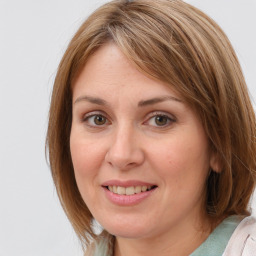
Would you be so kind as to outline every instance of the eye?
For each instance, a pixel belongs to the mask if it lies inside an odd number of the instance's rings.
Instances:
[[[89,115],[84,117],[83,120],[83,122],[85,122],[90,126],[102,126],[108,123],[108,120],[104,115],[100,114],[89,114]]]
[[[165,127],[173,123],[174,122],[175,122],[174,118],[172,118],[165,114],[155,114],[155,115],[148,119],[147,124],[151,125],[149,126],[161,127]]]
[[[163,126],[167,124],[169,120],[167,116],[159,116],[161,115],[154,117],[154,122],[159,126]]]

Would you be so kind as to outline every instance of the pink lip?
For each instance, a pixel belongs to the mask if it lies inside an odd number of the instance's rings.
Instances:
[[[124,187],[137,186],[153,186],[157,184],[154,184],[141,181],[135,180],[129,180],[125,181],[117,180],[110,180],[105,182],[101,185],[105,187],[108,186],[120,186]]]
[[[156,189],[158,187],[156,187],[151,190],[131,195],[122,195],[116,194],[108,190],[107,186],[120,186],[124,187],[137,186],[154,186],[154,184],[133,180],[126,181],[110,180],[111,181],[104,182],[102,185],[103,191],[104,189],[105,194],[109,201],[119,206],[131,206],[136,205],[140,203],[152,195]]]

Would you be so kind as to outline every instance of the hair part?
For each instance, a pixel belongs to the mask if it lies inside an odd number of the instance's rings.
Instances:
[[[96,238],[91,225],[93,217],[83,201],[76,184],[69,145],[69,141],[72,119],[72,85],[89,58],[98,48],[109,42],[115,43],[125,55],[140,71],[149,76],[167,83],[173,89],[177,91],[199,116],[206,132],[212,149],[215,153],[221,166],[221,170],[211,170],[206,185],[206,212],[214,219],[219,219],[232,214],[248,215],[247,206],[255,186],[256,166],[255,157],[256,153],[255,134],[256,129],[255,114],[248,93],[246,84],[236,55],[227,37],[215,22],[199,10],[180,0],[143,0],[127,1],[117,0],[105,4],[93,13],[81,26],[71,41],[60,63],[53,88],[49,118],[49,123],[46,143],[49,151],[49,158],[53,179],[62,205],[77,234],[83,243],[87,243]]]

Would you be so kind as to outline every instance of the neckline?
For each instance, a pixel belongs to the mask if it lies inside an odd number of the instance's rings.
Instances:
[[[210,256],[222,255],[226,247],[228,242],[236,228],[239,224],[241,222],[242,218],[236,215],[232,215],[224,219],[213,231],[208,237],[190,256],[201,256],[205,255]]]
[[[242,220],[243,218],[239,216],[235,215],[226,218],[219,224],[202,244],[191,254],[188,256],[206,256],[204,255],[211,256],[222,255],[226,247],[228,242],[236,228]],[[113,249],[113,244],[114,243],[110,243],[110,237],[108,237],[103,239],[99,239],[100,242],[96,244],[96,246],[94,256],[108,256],[113,255],[113,251],[112,253],[110,253]],[[110,251],[109,251],[110,247],[112,248]],[[113,238],[111,235],[110,236]]]

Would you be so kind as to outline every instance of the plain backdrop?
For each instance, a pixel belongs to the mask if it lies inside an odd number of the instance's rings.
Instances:
[[[70,39],[83,20],[95,9],[105,1],[71,0],[0,0],[0,256],[81,256],[82,252],[77,239],[59,203],[52,181],[50,171],[45,159],[44,147],[48,112],[52,87],[58,64]],[[237,53],[249,87],[252,98],[256,99],[256,32],[255,28],[256,20],[256,0],[186,0],[203,10],[218,22],[229,37]]]

